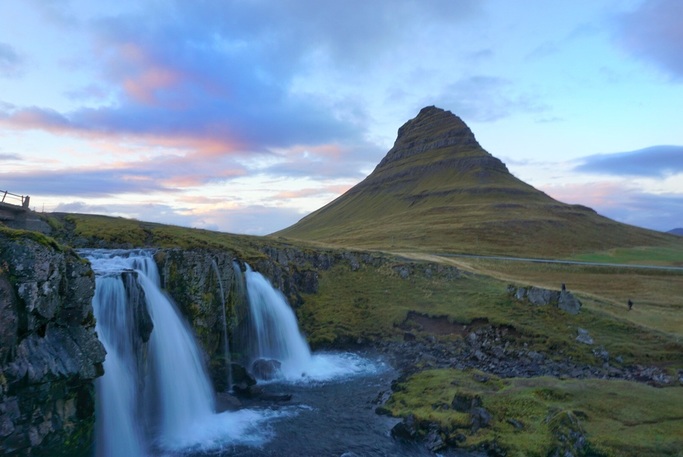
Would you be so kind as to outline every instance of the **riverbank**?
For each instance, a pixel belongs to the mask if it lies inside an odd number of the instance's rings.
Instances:
[[[488,455],[636,456],[645,455],[680,456],[683,440],[676,430],[683,422],[680,406],[683,401],[683,370],[671,370],[661,366],[625,365],[602,348],[594,348],[595,363],[576,363],[568,356],[538,352],[527,348],[516,339],[509,328],[480,324],[461,328],[459,338],[438,340],[435,336],[419,339],[409,332],[405,333],[403,342],[383,342],[377,347],[401,372],[384,404],[377,408],[378,413],[403,418],[391,431],[396,438],[421,444],[425,448],[437,453],[453,449],[484,452]]]

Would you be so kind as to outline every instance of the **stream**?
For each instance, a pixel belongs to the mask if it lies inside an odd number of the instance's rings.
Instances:
[[[290,394],[291,401],[254,400],[242,400],[242,406],[250,410],[273,417],[259,426],[264,442],[256,443],[227,445],[222,448],[191,453],[159,454],[170,457],[184,456],[224,456],[253,457],[276,456],[281,457],[334,456],[338,457],[435,456],[421,444],[401,442],[390,437],[390,430],[400,419],[375,414],[378,396],[390,390],[390,383],[399,373],[376,356],[367,354],[360,356],[348,353],[329,353],[317,356],[332,356],[341,359],[351,359],[350,366],[360,366],[361,370],[323,381],[268,382],[262,385],[265,398]],[[453,450],[437,454],[450,457],[483,456],[484,454]]]

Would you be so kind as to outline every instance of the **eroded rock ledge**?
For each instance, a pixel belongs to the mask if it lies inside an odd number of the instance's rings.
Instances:
[[[94,379],[103,373],[104,349],[96,337],[91,302],[95,286],[93,273],[88,264],[70,250],[62,250],[48,239],[35,236],[21,236],[17,233],[0,233],[0,455],[26,455],[73,456],[86,455],[92,444],[95,400]]]

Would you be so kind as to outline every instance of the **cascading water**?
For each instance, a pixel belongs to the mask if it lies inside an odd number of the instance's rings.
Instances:
[[[223,284],[218,266],[214,258],[212,260],[212,265],[218,282],[222,307],[222,313],[224,353],[226,369],[227,385],[227,390],[231,391],[233,384],[232,368],[231,367],[232,363],[231,359],[229,339],[228,330],[226,308],[226,299]]]
[[[159,275],[150,251],[81,250],[81,254],[90,260],[96,275],[96,288],[93,304],[98,334],[107,351],[104,367],[105,373],[97,382],[97,419],[96,448],[98,457],[168,455],[165,451],[192,452],[206,452],[237,444],[261,445],[269,436],[268,430],[261,425],[263,421],[283,416],[285,412],[244,410],[216,414],[213,393],[203,365],[199,350],[188,327],[172,303],[159,287]]]
[[[106,348],[105,373],[97,382],[97,457],[130,456],[137,457],[218,455],[225,451],[242,455],[263,455],[248,448],[261,448],[274,439],[273,422],[284,417],[302,419],[316,410],[304,404],[215,413],[213,394],[191,331],[172,303],[159,288],[159,275],[150,251],[125,251],[85,250],[80,253],[89,258],[96,273],[96,288],[93,304],[98,334]],[[250,321],[255,324],[257,341],[238,349],[259,348],[252,356],[281,360],[281,381],[295,381],[301,389],[314,388],[317,382],[376,372],[376,365],[353,354],[312,354],[299,330],[295,316],[282,294],[273,288],[263,276],[248,269],[243,279],[238,263],[234,263],[235,279],[231,293],[239,294],[245,282],[251,309]],[[288,444],[277,444],[269,455],[301,455],[301,447],[289,449]],[[352,424],[358,423],[354,412]],[[339,405],[335,405],[335,415],[339,412]],[[320,411],[321,417],[328,417],[327,413]]]
[[[300,377],[305,374],[307,369],[311,364],[312,357],[308,344],[299,329],[295,314],[282,293],[271,286],[267,279],[259,273],[254,271],[247,265],[245,277],[253,335],[252,349],[252,361],[260,359],[268,359],[280,361],[283,375],[288,378]]]
[[[143,437],[139,425],[139,417],[137,391],[138,370],[135,361],[136,349],[134,343],[136,339],[135,320],[128,303],[127,294],[122,275],[98,275],[96,282],[96,291],[93,301],[94,314],[96,318],[96,328],[99,338],[107,350],[107,355],[104,364],[105,376],[98,378],[96,382],[97,398],[97,455],[103,457],[113,456],[120,452],[125,455],[133,457],[140,457],[144,455]]]
[[[98,382],[98,397],[101,401],[98,407],[98,456],[122,456],[122,446],[129,446],[125,455],[143,455],[144,446],[141,431],[149,424],[155,432],[157,444],[164,446],[169,445],[186,431],[189,425],[214,413],[213,393],[203,367],[202,360],[191,333],[173,305],[160,289],[158,271],[149,251],[102,251],[96,250],[84,252],[91,262],[96,274],[96,292],[93,302],[94,313],[97,320],[97,330],[108,353],[104,364],[105,374]],[[139,342],[140,338],[135,319],[142,312],[147,313],[154,328],[147,337],[146,352]],[[132,276],[144,297],[144,308],[130,306],[130,295],[123,278]]]

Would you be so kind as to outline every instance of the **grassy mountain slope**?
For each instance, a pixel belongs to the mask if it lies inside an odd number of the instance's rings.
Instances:
[[[394,147],[366,179],[329,204],[307,216],[292,226],[274,234],[283,237],[368,249],[397,250],[407,249],[435,252],[474,252],[478,253],[556,257],[620,247],[675,244],[680,241],[669,235],[622,224],[601,216],[589,208],[559,202],[513,176],[502,162],[481,148],[469,128],[456,115],[434,107],[427,107],[400,128]]]

